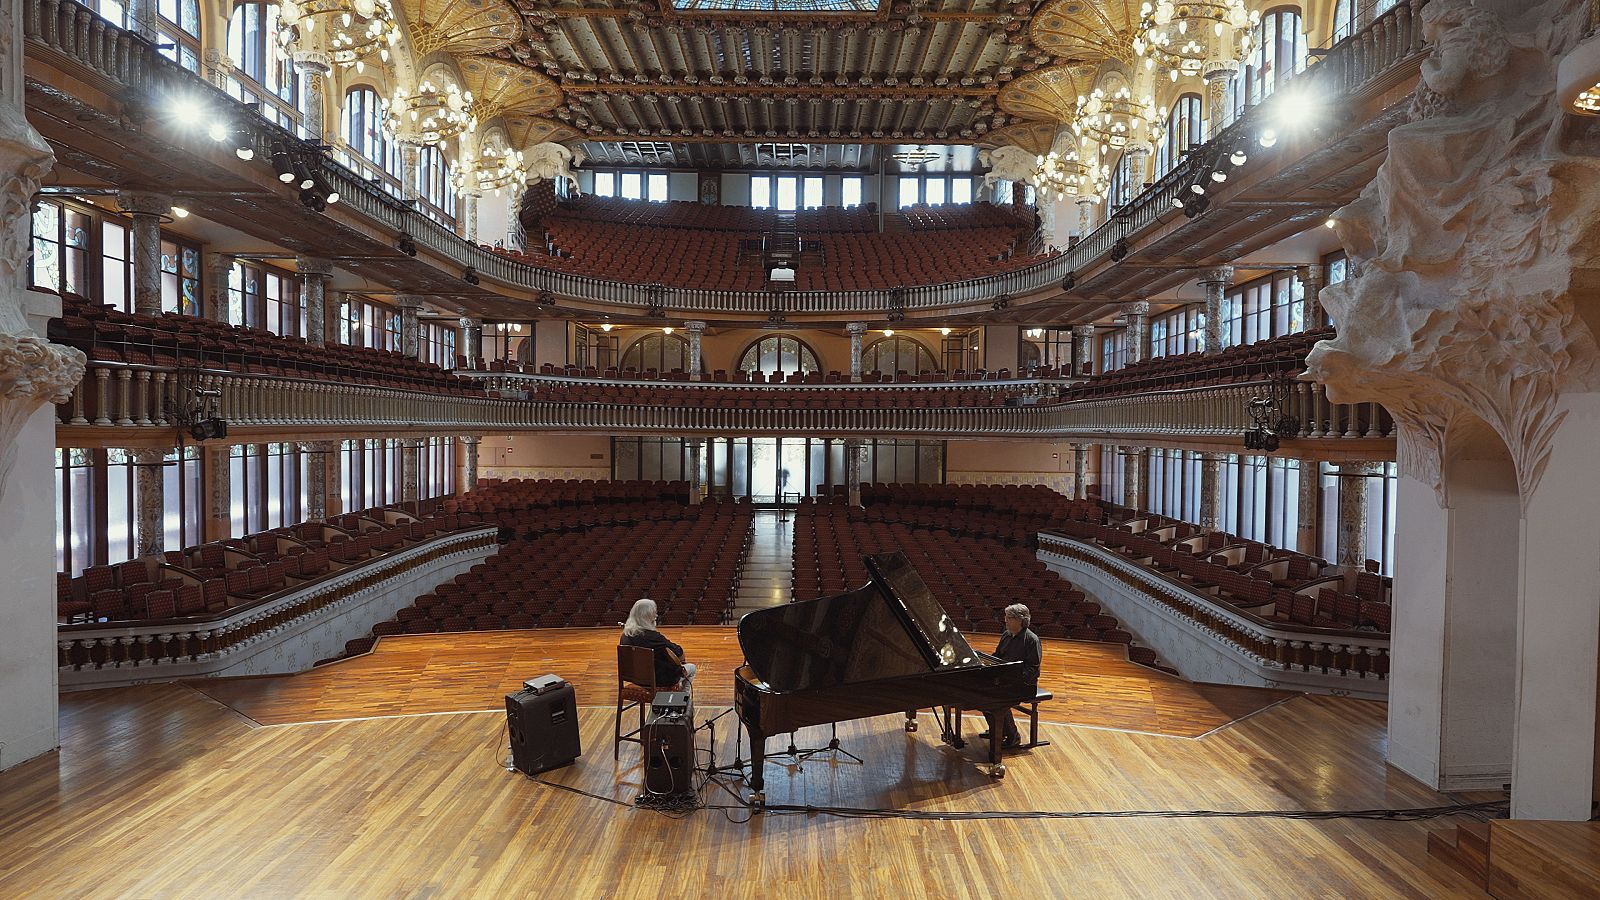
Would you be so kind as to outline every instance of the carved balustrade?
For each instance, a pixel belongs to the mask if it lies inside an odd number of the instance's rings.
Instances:
[[[471,373],[490,388],[491,397],[468,397],[266,375],[206,370],[196,377],[198,386],[219,391],[219,414],[231,427],[330,426],[486,431],[608,431],[628,433],[784,434],[1074,437],[1128,435],[1183,437],[1239,436],[1250,427],[1249,400],[1269,390],[1269,382],[1146,392],[1108,398],[1053,402],[1061,382],[1031,381],[864,385],[776,385],[760,388],[778,398],[831,397],[828,408],[741,407],[716,401],[756,386],[714,383],[586,381],[593,384],[682,389],[661,403],[595,402],[565,398],[560,388],[574,379],[501,373]],[[167,411],[179,384],[174,370],[94,361],[68,400],[56,408],[60,425],[97,425],[132,431],[175,428]],[[1295,383],[1282,411],[1298,420],[1298,430],[1279,438],[1321,440],[1386,438],[1392,436],[1392,420],[1378,404],[1333,404],[1317,383]],[[953,389],[1012,392],[1019,405],[966,407],[914,406],[879,407],[873,395],[883,391],[930,391]],[[684,405],[684,393],[704,399],[704,405]]]

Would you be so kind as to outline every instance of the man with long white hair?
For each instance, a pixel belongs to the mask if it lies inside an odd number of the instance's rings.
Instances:
[[[649,598],[642,598],[634,604],[624,625],[620,644],[649,648],[654,651],[657,685],[663,688],[671,687],[683,680],[685,689],[689,688],[696,671],[696,665],[684,662],[684,651],[680,646],[669,640],[657,630],[657,604]]]

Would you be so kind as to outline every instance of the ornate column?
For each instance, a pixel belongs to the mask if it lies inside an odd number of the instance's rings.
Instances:
[[[331,260],[301,256],[296,259],[297,270],[301,277],[301,301],[306,312],[307,330],[306,338],[309,343],[320,345],[338,343],[338,322],[337,305],[333,309],[333,315],[329,315],[329,301],[327,285],[331,277],[333,265]]]
[[[172,203],[171,196],[145,191],[122,191],[117,196],[119,207],[132,217],[131,263],[133,271],[133,288],[134,312],[159,316],[162,310],[160,271],[160,230],[162,218],[170,214]]]
[[[1091,324],[1073,326],[1072,330],[1073,342],[1074,376],[1092,375],[1096,374],[1094,362],[1094,346],[1095,326]]]
[[[416,144],[404,143],[401,146],[402,170],[402,196],[408,201],[416,201],[421,197],[417,187],[420,160],[420,149]]]
[[[477,369],[480,363],[482,334],[482,322],[478,319],[464,316],[459,319],[459,323],[461,338],[460,345],[460,352],[466,359],[468,369]]]
[[[1208,140],[1220,133],[1225,126],[1228,111],[1227,106],[1227,89],[1238,68],[1238,63],[1231,61],[1214,61],[1206,64],[1203,76],[1206,88],[1205,100],[1209,126],[1206,138]]]
[[[464,436],[459,439],[461,446],[461,460],[457,482],[457,496],[476,490],[479,453],[479,448],[482,438],[478,436]]]
[[[1204,353],[1209,356],[1218,353],[1223,349],[1223,306],[1227,288],[1231,285],[1234,271],[1232,266],[1218,266],[1205,272],[1201,284],[1205,291],[1205,344]]]
[[[135,465],[136,557],[159,556],[164,550],[164,502],[165,448],[142,448],[131,451]]]
[[[520,250],[526,250],[526,234],[520,218],[520,211],[527,186],[520,184],[514,184],[507,189],[507,219],[505,244],[507,249]]]
[[[861,478],[862,460],[864,447],[860,439],[846,439],[844,450],[848,499],[849,506],[861,506]]]
[[[222,321],[228,321],[229,280],[236,259],[232,255],[206,251],[204,255],[205,265],[205,278],[204,307],[198,312],[203,316]]]
[[[1148,360],[1150,355],[1149,322],[1150,303],[1143,299],[1129,305],[1125,314],[1127,345],[1127,360],[1129,364]]]
[[[1364,461],[1338,463],[1338,527],[1337,543],[1339,568],[1348,578],[1363,571],[1368,552],[1366,544],[1368,521],[1368,504],[1367,479],[1379,471],[1380,463]]]
[[[422,449],[426,446],[428,440],[421,438],[407,438],[402,441],[402,502],[413,502],[419,499],[419,487]]]
[[[298,444],[301,452],[306,455],[305,469],[307,474],[305,521],[324,521],[329,512],[327,492],[328,484],[328,463],[330,455],[337,461],[338,442],[334,441],[311,441]]]
[[[1123,503],[1136,512],[1144,510],[1146,499],[1144,484],[1145,462],[1147,458],[1147,448],[1122,446],[1120,450],[1123,459],[1124,473],[1124,492]]]
[[[1297,552],[1311,556],[1320,556],[1320,545],[1318,530],[1321,491],[1320,464],[1317,460],[1301,459],[1299,471],[1298,495]]]
[[[1323,270],[1320,263],[1297,268],[1297,276],[1302,286],[1303,292],[1304,326],[1306,330],[1314,330],[1322,326],[1323,316],[1320,301],[1320,294],[1323,284]]]
[[[406,357],[417,358],[420,351],[420,324],[418,316],[422,305],[421,298],[413,295],[398,295],[395,299],[401,315],[401,351]]]
[[[321,455],[324,484],[324,516],[331,516],[344,512],[342,466],[342,444],[338,441],[328,441],[323,444],[329,449]]]
[[[692,320],[684,323],[683,327],[689,343],[689,376],[691,381],[700,381],[702,366],[702,337],[707,325],[704,321]]]
[[[1199,518],[1199,525],[1204,532],[1219,531],[1220,527],[1223,500],[1222,493],[1221,467],[1226,455],[1214,452],[1202,452]]]
[[[207,542],[224,540],[231,537],[231,487],[230,446],[224,443],[205,446],[203,450],[202,470],[206,511],[204,527],[204,537]]]
[[[850,382],[860,382],[862,375],[862,359],[863,337],[867,329],[867,322],[851,322],[845,327],[850,338]]]
[[[704,490],[704,480],[702,476],[702,455],[704,442],[700,439],[696,438],[688,440],[689,448],[689,501],[691,505],[697,505],[701,503]]]
[[[460,193],[461,207],[461,233],[468,242],[478,243],[478,209],[479,191],[469,190]]]
[[[1081,197],[1075,201],[1078,208],[1079,219],[1078,226],[1079,239],[1083,240],[1094,230],[1095,201],[1091,198]]]
[[[1087,499],[1088,495],[1087,489],[1089,485],[1089,456],[1090,444],[1074,443],[1072,447],[1074,455],[1074,493],[1075,499]]]
[[[294,65],[301,78],[302,104],[302,125],[309,140],[319,142],[323,139],[325,128],[326,80],[332,71],[330,55],[319,50],[296,50],[293,54]]]

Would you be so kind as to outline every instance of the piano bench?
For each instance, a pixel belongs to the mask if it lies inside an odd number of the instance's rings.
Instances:
[[[1033,699],[1016,704],[1012,709],[1025,714],[1029,717],[1029,738],[1027,742],[1017,749],[1028,749],[1050,745],[1048,740],[1040,741],[1038,737],[1038,712],[1039,704],[1053,699],[1053,694],[1040,688]]]

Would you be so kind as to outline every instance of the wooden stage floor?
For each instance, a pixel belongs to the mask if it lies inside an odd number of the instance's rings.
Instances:
[[[0,775],[0,896],[6,897],[831,896],[1443,897],[1484,895],[1425,851],[1426,835],[1460,819],[1419,822],[1290,818],[1110,817],[907,820],[706,808],[681,819],[630,807],[642,781],[636,746],[611,759],[615,632],[607,629],[414,636],[384,639],[373,654],[298,675],[122,688],[62,696],[62,751]],[[768,764],[768,803],[907,809],[929,813],[1331,810],[1423,807],[1452,802],[1383,764],[1385,706],[1381,703],[1190,683],[1130,664],[1108,645],[1046,641],[1045,684],[1056,693],[1040,731],[1053,745],[1007,757],[1008,777],[992,780],[976,768],[977,747],[956,751],[940,744],[931,717],[917,735],[902,732],[898,715],[842,724],[839,737],[864,763]],[[585,757],[539,782],[504,771],[502,694],[546,670],[566,676],[578,687]],[[736,648],[730,628],[669,629],[701,667],[696,697],[702,719],[729,702]],[[732,758],[732,715],[718,722],[718,756]],[[734,807],[732,796],[710,787],[706,802]],[[826,729],[802,731],[799,743],[823,743]]]

